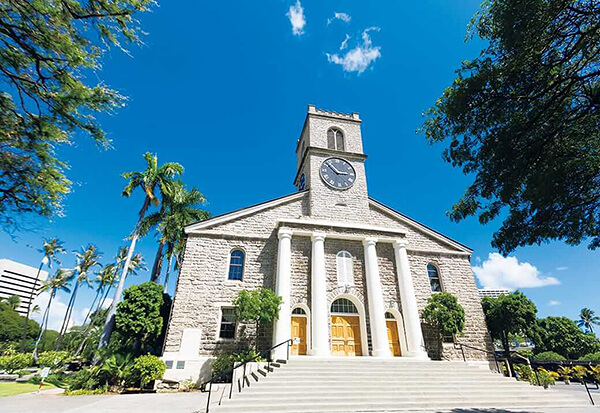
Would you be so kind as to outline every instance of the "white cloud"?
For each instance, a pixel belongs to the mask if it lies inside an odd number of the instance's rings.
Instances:
[[[476,256],[475,259],[476,262],[479,263],[481,262],[481,258],[478,256]]]
[[[352,37],[347,34],[344,40],[341,44],[339,50],[344,50],[347,46],[347,44],[348,40]]]
[[[292,31],[294,35],[300,35],[304,34],[304,28],[306,24],[306,18],[305,20],[304,10],[301,4],[300,0],[297,0],[295,4],[290,7],[286,15],[289,19],[292,26]]]
[[[564,271],[569,269],[568,267],[564,266],[558,266],[560,267],[556,267],[556,271]]]
[[[327,21],[327,25],[329,25],[336,19],[340,20],[346,23],[349,23],[351,19],[351,16],[346,13],[340,12],[335,12],[333,18],[329,18]]]
[[[48,329],[59,331],[62,325],[66,310],[68,304],[61,300],[62,296],[55,296],[52,301],[48,321]],[[34,300],[34,304],[40,305],[40,313],[32,313],[32,319],[39,323],[41,323],[44,312],[46,309],[50,295],[48,292],[43,292]],[[74,325],[81,325],[83,322],[89,310],[88,306],[78,310],[76,308],[73,310],[71,318],[69,322],[68,328],[70,328]],[[111,303],[112,299],[107,298],[106,302],[104,306],[105,307]],[[68,295],[65,300],[68,301]],[[81,296],[79,299],[83,299]]]
[[[559,280],[553,277],[543,277],[538,269],[529,263],[525,262],[519,263],[518,259],[514,256],[504,257],[498,253],[490,253],[487,260],[484,261],[481,266],[477,266],[473,267],[473,271],[484,288],[503,289],[515,290],[521,288],[530,288],[547,286],[560,284]]]
[[[365,71],[373,61],[381,57],[380,46],[374,47],[373,48],[371,39],[368,33],[371,31],[378,31],[381,29],[377,27],[372,27],[363,31],[362,37],[363,42],[347,52],[342,56],[335,54],[327,54],[328,61],[332,63],[342,65],[344,71],[349,72],[357,72],[359,75]]]
[[[561,305],[561,302],[556,300],[550,300],[548,303],[549,306],[556,306]]]

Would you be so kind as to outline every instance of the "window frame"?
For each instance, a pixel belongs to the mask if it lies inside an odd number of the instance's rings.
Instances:
[[[330,312],[330,314],[334,315],[352,315],[359,316],[360,318],[360,313],[358,308],[354,302],[348,298],[344,297],[339,297],[332,301],[332,302],[329,308]],[[333,311],[333,307],[336,302],[341,300],[344,300],[351,304],[352,307],[354,308],[355,312],[343,312]]]
[[[350,252],[346,250],[340,250],[336,255],[336,268],[337,282],[338,286],[347,286],[351,287],[355,285],[354,278],[354,270],[353,266],[354,262],[354,258]],[[342,262],[344,268],[342,269],[339,262]],[[344,270],[343,275],[341,270]],[[348,265],[348,260],[349,262],[349,268]]]
[[[229,252],[228,256],[226,269],[225,274],[225,281],[230,282],[238,283],[243,282],[245,274],[245,266],[246,262],[247,254],[244,248],[238,247],[233,247]],[[240,251],[243,255],[242,254],[241,274],[239,279],[234,279],[230,278],[232,255],[236,251]]]
[[[345,151],[345,134],[341,128],[337,127],[330,127],[327,131],[327,148],[331,150],[341,151]],[[331,147],[329,139],[329,135],[330,131],[333,132],[333,147]],[[338,144],[338,138],[341,138],[341,150]]]
[[[238,321],[236,316],[235,318],[235,307],[231,306],[220,306],[219,316],[217,330],[217,341],[236,341]],[[224,321],[223,320],[225,310],[233,310],[234,322],[228,321],[227,324],[233,324],[233,337],[229,338],[230,337],[222,337],[221,334]]]
[[[430,291],[432,293],[437,293],[444,292],[444,287],[442,281],[441,272],[439,268],[439,266],[432,262],[429,262],[426,267],[427,275],[429,283]],[[434,268],[437,275],[437,279],[439,287],[439,291],[434,291],[433,289],[432,282],[432,278],[429,273],[429,268],[430,266]]]

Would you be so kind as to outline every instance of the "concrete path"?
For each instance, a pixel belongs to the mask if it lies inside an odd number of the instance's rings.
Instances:
[[[151,413],[155,412],[182,413],[204,412],[207,394],[198,392],[186,393],[141,394],[119,395],[81,396],[66,396],[59,394],[61,389],[54,389],[38,393],[32,393],[0,398],[0,413],[20,413],[25,412],[44,413],[67,412],[65,413],[114,412],[132,413],[137,412]],[[460,409],[412,412],[410,413],[600,413],[600,406],[590,407],[566,408],[519,409]],[[588,397],[583,386],[566,386],[558,384],[551,390],[558,391],[576,392],[583,397]],[[596,400],[600,399],[600,394],[597,389],[594,393]]]

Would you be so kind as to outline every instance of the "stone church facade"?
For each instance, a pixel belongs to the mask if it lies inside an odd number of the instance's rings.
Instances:
[[[163,358],[167,365],[166,380],[204,379],[210,375],[210,362],[219,352],[237,348],[255,333],[250,326],[236,322],[231,303],[240,291],[264,287],[273,289],[284,300],[272,331],[258,331],[260,347],[264,348],[293,338],[292,355],[299,357],[399,357],[457,359],[462,357],[451,342],[455,340],[477,348],[491,350],[491,344],[470,263],[471,249],[368,197],[360,115],[324,111],[310,105],[297,147],[296,193],[196,223],[186,227],[187,241],[168,328]],[[430,296],[441,290],[455,295],[467,314],[465,329],[458,337],[446,337],[443,344],[420,320],[420,313]],[[486,360],[485,353],[465,350],[468,359]],[[284,345],[276,351],[275,357],[284,357],[286,350]]]

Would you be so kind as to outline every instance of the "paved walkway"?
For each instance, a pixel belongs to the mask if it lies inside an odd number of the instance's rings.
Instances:
[[[207,394],[198,392],[184,393],[140,394],[117,395],[81,396],[65,396],[60,394],[60,388],[36,393],[32,393],[0,398],[0,413],[20,413],[24,412],[45,413],[65,412],[67,413],[114,412],[133,413],[138,412],[151,413],[156,412],[179,413],[189,413],[198,412],[203,413]],[[515,409],[455,409],[443,411],[424,411],[411,413],[550,413],[600,413],[600,406],[590,407],[565,408]],[[583,397],[587,398],[587,394],[581,385],[565,386],[561,383],[553,387],[551,391],[577,392]],[[597,390],[593,392],[596,403],[600,405],[600,392]]]

